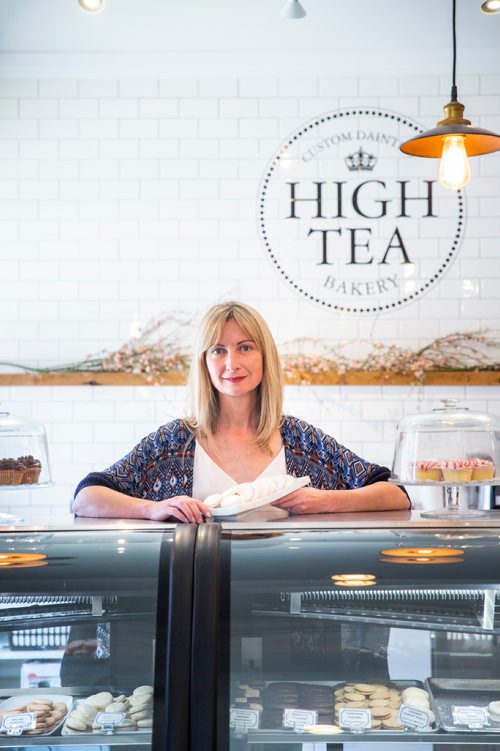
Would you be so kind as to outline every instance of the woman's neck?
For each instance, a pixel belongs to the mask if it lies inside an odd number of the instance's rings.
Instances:
[[[222,395],[220,397],[220,409],[215,428],[215,432],[232,431],[255,432],[258,424],[258,414],[256,400],[254,394],[250,394],[236,399]]]

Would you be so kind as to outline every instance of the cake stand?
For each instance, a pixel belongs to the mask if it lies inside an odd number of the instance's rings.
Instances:
[[[500,477],[495,477],[485,481],[470,481],[452,484],[446,481],[403,481],[390,477],[389,482],[400,485],[433,487],[440,486],[444,488],[445,492],[446,503],[444,507],[439,507],[425,511],[420,512],[422,517],[429,518],[456,521],[487,517],[489,512],[485,510],[472,509],[464,508],[459,505],[460,493],[461,488],[465,487],[484,486],[500,485]]]

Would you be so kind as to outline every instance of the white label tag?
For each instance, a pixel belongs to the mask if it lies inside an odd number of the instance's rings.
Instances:
[[[250,729],[258,729],[260,722],[260,712],[256,710],[246,710],[234,708],[230,708],[230,718],[229,725],[237,731],[242,733],[246,732]]]
[[[125,717],[125,713],[121,712],[97,712],[94,722],[96,725],[100,725],[103,728],[114,727],[122,725]]]
[[[297,709],[285,709],[283,717],[283,726],[289,728],[299,731],[303,730],[306,725],[317,725],[318,714],[317,711]]]
[[[487,707],[479,707],[470,705],[472,706],[453,706],[452,711],[454,723],[457,724],[466,725],[472,728],[480,728],[488,724],[488,718]]]
[[[19,736],[26,730],[33,730],[36,726],[36,715],[32,713],[19,713],[3,716],[0,728],[0,732],[5,732],[10,736]]]
[[[348,728],[352,730],[360,730],[371,727],[371,711],[368,709],[356,708],[350,709],[341,707],[339,715],[339,722],[340,726]]]
[[[418,709],[413,706],[410,706],[403,703],[400,707],[398,717],[399,721],[407,727],[419,729],[427,728],[429,725],[429,716],[425,709]]]

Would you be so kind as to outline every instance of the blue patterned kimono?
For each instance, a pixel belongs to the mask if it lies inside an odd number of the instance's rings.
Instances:
[[[107,487],[137,498],[158,501],[180,495],[192,496],[194,456],[196,440],[183,420],[177,419],[166,424],[140,441],[130,453],[102,472],[92,472],[77,485],[75,496],[84,487],[97,485]],[[296,477],[308,475],[311,479],[311,486],[318,489],[352,489],[387,480],[390,475],[390,470],[362,459],[321,430],[293,416],[284,416],[280,429],[285,452],[287,473]]]

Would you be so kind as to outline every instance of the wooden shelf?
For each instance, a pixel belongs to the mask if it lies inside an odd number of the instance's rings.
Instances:
[[[127,373],[63,371],[63,372],[31,373],[0,373],[0,386],[156,386],[177,386],[186,384],[186,375],[181,373],[165,373],[153,382],[148,381],[144,376]],[[417,385],[414,375],[377,371],[350,371],[342,374],[334,372],[324,373],[299,373],[286,379],[287,385]],[[463,386],[469,385],[480,386],[500,386],[500,370],[484,370],[482,371],[433,371],[426,373],[418,383],[422,385]]]

